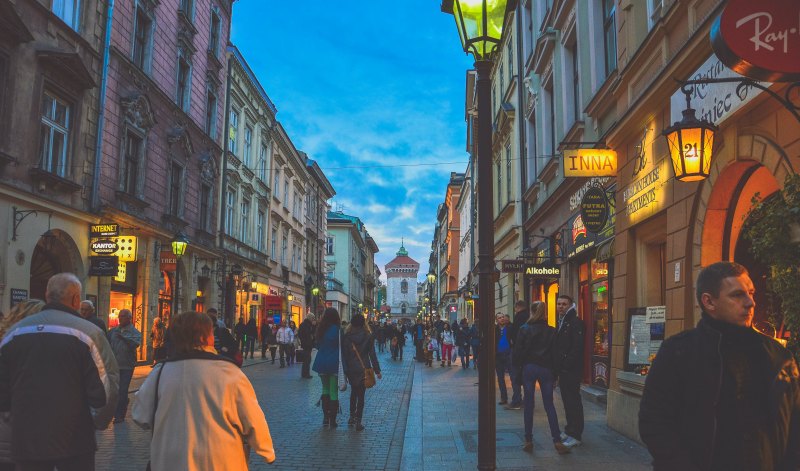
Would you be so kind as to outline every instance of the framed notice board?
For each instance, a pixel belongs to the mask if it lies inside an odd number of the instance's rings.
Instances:
[[[650,365],[650,356],[657,353],[664,339],[665,327],[665,322],[653,322],[652,312],[654,311],[653,307],[638,307],[628,309],[629,327],[628,336],[626,340],[626,354],[625,359],[626,371],[632,371],[638,367],[645,365]],[[648,317],[648,310],[651,312]]]

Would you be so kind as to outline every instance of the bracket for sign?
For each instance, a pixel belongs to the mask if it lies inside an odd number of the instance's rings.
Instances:
[[[748,78],[740,77],[730,77],[728,78],[694,79],[683,81],[675,79],[681,86],[681,91],[689,98],[693,92],[692,86],[697,85],[703,85],[719,83],[737,83],[736,93],[740,100],[744,100],[747,94],[747,87],[755,87],[765,92],[784,106],[800,124],[800,81],[796,81],[790,84],[784,91],[784,97],[774,91],[768,86],[766,86],[757,81]]]
[[[610,149],[605,142],[606,141],[600,140],[602,141],[562,141],[558,146],[557,150],[561,151],[565,149],[586,148],[603,149]]]

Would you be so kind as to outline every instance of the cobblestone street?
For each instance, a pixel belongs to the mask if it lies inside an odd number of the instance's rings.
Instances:
[[[365,432],[358,432],[346,426],[349,391],[341,395],[342,413],[339,417],[340,427],[335,430],[322,430],[320,409],[315,406],[321,391],[319,379],[304,380],[300,378],[300,365],[280,369],[277,363],[247,360],[244,370],[253,383],[269,423],[278,459],[273,465],[268,465],[255,455],[251,455],[251,469],[258,470],[458,470],[475,470],[477,462],[477,371],[472,369],[429,367],[412,361],[413,347],[407,346],[403,362],[393,362],[388,353],[378,354],[384,374],[377,386],[367,392],[365,414]],[[622,469],[629,471],[649,469],[649,454],[639,445],[610,430],[605,424],[605,407],[585,400],[586,424],[583,445],[566,456],[558,456],[548,441],[545,413],[539,403],[535,413],[534,438],[535,449],[533,455],[522,452],[523,428],[521,411],[508,411],[498,406],[497,421],[497,469],[541,469],[545,470]],[[113,471],[144,470],[148,459],[149,432],[142,430],[129,419],[98,434],[97,470]],[[131,389],[136,389],[151,368],[138,368]],[[557,394],[557,411],[563,411]]]

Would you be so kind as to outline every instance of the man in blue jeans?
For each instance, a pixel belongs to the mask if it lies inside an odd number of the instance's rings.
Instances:
[[[121,309],[118,315],[119,325],[109,331],[107,335],[109,343],[119,366],[119,398],[113,422],[116,423],[124,422],[129,401],[128,392],[136,362],[137,349],[141,345],[142,335],[132,324],[132,312],[128,309]]]
[[[495,366],[500,394],[500,405],[508,404],[508,396],[505,379],[505,375],[508,374],[511,380],[513,393],[511,402],[512,408],[521,409],[521,399],[519,389],[513,387],[516,380],[512,367],[511,354],[513,342],[511,338],[511,330],[509,324],[509,318],[505,315],[501,313],[497,313],[496,354],[496,361]]]

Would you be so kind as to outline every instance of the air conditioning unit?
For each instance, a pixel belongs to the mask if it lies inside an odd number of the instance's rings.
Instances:
[[[262,299],[261,297],[261,293],[249,293],[249,302],[254,303],[261,303]]]

